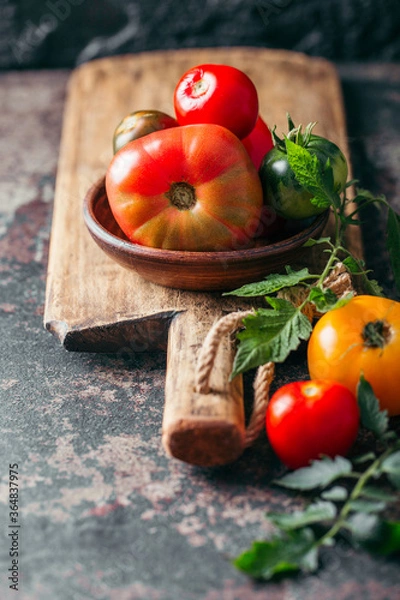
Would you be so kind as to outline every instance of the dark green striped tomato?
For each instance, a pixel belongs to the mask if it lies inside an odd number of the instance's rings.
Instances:
[[[312,194],[300,185],[296,179],[295,175],[289,164],[284,145],[278,144],[264,157],[259,172],[263,188],[264,202],[272,206],[277,214],[287,219],[304,219],[325,212],[325,208],[318,207],[311,202]],[[325,167],[328,158],[333,171],[334,189],[339,193],[343,190],[347,181],[348,169],[346,158],[338,146],[325,138],[312,134],[304,146],[310,153],[315,155]]]
[[[178,126],[178,122],[172,117],[163,112],[156,110],[141,110],[130,113],[124,117],[115,130],[113,137],[113,149],[115,153],[128,143],[133,140],[156,131]]]

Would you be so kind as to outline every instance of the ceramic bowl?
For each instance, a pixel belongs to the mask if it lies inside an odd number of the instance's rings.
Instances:
[[[84,200],[84,220],[91,235],[100,248],[110,257],[122,266],[135,271],[145,279],[164,286],[196,291],[232,290],[246,283],[260,280],[269,273],[282,271],[286,265],[297,263],[304,250],[303,245],[310,238],[319,238],[325,226],[328,218],[328,212],[321,214],[303,229],[295,233],[286,232],[287,237],[268,244],[260,238],[252,248],[225,251],[207,252],[180,251],[159,249],[136,244],[129,241],[119,227],[114,218],[110,209],[105,188],[105,181],[103,177],[88,192]]]

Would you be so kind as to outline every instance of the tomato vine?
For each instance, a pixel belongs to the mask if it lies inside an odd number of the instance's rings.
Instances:
[[[311,303],[319,313],[327,312],[350,300],[351,294],[339,299],[325,284],[326,279],[340,262],[352,277],[356,278],[364,293],[371,295],[382,295],[382,289],[376,280],[372,279],[362,259],[354,255],[346,248],[345,239],[348,227],[360,225],[360,211],[362,207],[371,204],[379,205],[387,210],[387,245],[396,286],[400,291],[400,218],[384,196],[374,196],[364,189],[356,189],[355,197],[348,197],[348,189],[356,186],[356,180],[349,181],[341,192],[335,188],[332,169],[329,159],[325,164],[305,147],[295,141],[297,137],[292,134],[285,142],[288,161],[300,185],[312,194],[311,202],[332,212],[334,225],[332,236],[309,240],[305,245],[309,247],[320,244],[327,259],[320,273],[310,273],[307,268],[295,271],[288,266],[285,274],[271,274],[261,281],[245,285],[226,294],[244,297],[264,297],[268,308],[261,308],[243,320],[244,329],[238,333],[238,345],[231,377],[270,361],[281,362],[285,361],[290,352],[296,349],[302,340],[307,340],[311,334],[312,328],[307,318],[303,313],[306,306]],[[298,302],[275,297],[277,293],[298,289]]]

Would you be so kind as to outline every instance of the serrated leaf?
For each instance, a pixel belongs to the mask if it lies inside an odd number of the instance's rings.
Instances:
[[[346,267],[349,272],[355,274],[360,272],[360,266],[364,266],[362,264],[353,257],[352,256],[348,256],[342,261],[343,263]]]
[[[318,550],[315,544],[315,540],[314,535],[311,529],[306,528],[287,533],[283,536],[278,537],[269,541],[258,541],[253,543],[250,549],[246,551],[234,560],[234,565],[240,570],[253,577],[258,579],[269,580],[275,575],[286,572],[292,572],[300,569],[306,572],[312,572],[316,570],[317,566]]]
[[[297,348],[302,340],[307,340],[312,333],[312,326],[306,317],[288,301],[275,298],[266,298],[273,309],[259,309],[255,315],[251,315],[242,320],[246,328],[237,334],[239,342],[235,358],[231,377],[250,369],[255,368],[270,361],[277,363],[283,362],[291,352]]]
[[[387,247],[389,255],[394,278],[397,289],[400,290],[400,217],[390,206],[388,210],[387,229]]]
[[[322,237],[318,239],[309,238],[303,245],[303,247],[312,247],[319,244],[329,243],[331,242],[331,238],[329,237]]]
[[[224,293],[224,295],[231,295],[243,297],[251,297],[266,296],[274,293],[286,287],[292,287],[311,278],[308,268],[304,268],[298,271],[293,271],[288,265],[286,268],[286,274],[271,274],[262,281],[244,285],[237,289],[229,292]]]
[[[371,386],[365,379],[363,375],[361,375],[357,388],[357,398],[360,409],[360,418],[363,426],[374,433],[378,437],[380,437],[387,431],[389,419],[386,410],[382,411],[379,406],[379,402],[375,395]]]
[[[352,470],[352,465],[350,461],[345,458],[337,455],[334,459],[327,457],[312,462],[310,466],[301,468],[286,475],[275,483],[287,488],[301,490],[308,490],[325,487],[338,478],[349,474]]]
[[[398,437],[395,431],[391,430],[387,430],[382,436],[380,439],[383,441],[387,442],[386,443],[394,441],[398,439]]]
[[[364,539],[359,540],[364,547],[369,551],[385,556],[387,556],[400,553],[400,522],[396,521],[389,521],[376,519],[375,527],[370,528],[369,535],[366,535]],[[372,517],[372,515],[368,515],[368,517]]]
[[[381,472],[385,473],[392,484],[398,489],[400,489],[400,450],[393,453],[384,460],[381,465]]]
[[[352,459],[354,464],[361,464],[368,461],[375,460],[376,456],[375,452],[370,451],[362,455],[355,457]]]
[[[373,514],[368,514],[356,513],[351,515],[350,515],[346,521],[346,528],[350,530],[357,541],[361,542],[366,540],[371,537],[372,534],[375,530],[380,521],[378,516]]]
[[[310,200],[314,205],[320,208],[327,208],[332,204],[324,189],[323,172],[322,165],[316,155],[312,154],[305,148],[297,144],[286,138],[285,142],[288,160],[289,164],[295,175],[296,179],[300,185],[309,191],[313,196]]]
[[[387,506],[386,502],[382,501],[376,501],[358,498],[359,499],[352,500],[349,504],[352,511],[364,513],[371,513],[380,512],[384,510]]]
[[[400,475],[397,473],[388,473],[387,476],[388,478],[391,483],[395,488],[400,490]]]
[[[345,188],[348,188],[353,186],[357,184],[358,182],[358,180],[356,179],[352,179],[346,182],[348,183],[345,184]]]
[[[345,223],[346,225],[355,226],[355,225],[359,226],[363,224],[363,221],[360,220],[353,216],[348,216],[342,215],[341,218],[342,223]]]
[[[348,493],[347,489],[342,486],[335,486],[330,489],[326,490],[322,492],[321,497],[325,499],[325,500],[338,501],[344,501],[348,498]]]
[[[318,501],[307,506],[305,510],[296,510],[291,513],[268,513],[267,516],[273,524],[282,529],[288,531],[296,529],[315,523],[322,522],[334,519],[337,513],[335,505],[331,502]]]
[[[362,203],[366,201],[367,200],[372,200],[374,199],[374,195],[369,191],[361,188],[357,188],[357,192],[353,199],[352,197],[352,202],[357,203]]]
[[[310,301],[314,303],[319,312],[326,312],[332,309],[337,305],[338,299],[336,295],[328,288],[324,290],[315,287],[310,290]]]
[[[365,275],[362,282],[362,286],[364,291],[364,293],[369,294],[375,296],[382,296],[383,294],[383,289],[381,285],[375,280],[374,279],[370,279]]]
[[[286,138],[285,141],[287,155],[289,164],[301,186],[308,190],[313,196],[310,200],[314,205],[320,208],[327,208],[332,205],[339,209],[341,204],[340,196],[334,188],[332,167],[331,167],[329,159],[324,165],[316,155],[312,153],[304,147]]]
[[[379,487],[368,485],[370,486],[364,486],[361,493],[362,497],[363,497],[375,500],[381,500],[386,502],[390,502],[398,500],[399,498],[396,494],[390,493]]]

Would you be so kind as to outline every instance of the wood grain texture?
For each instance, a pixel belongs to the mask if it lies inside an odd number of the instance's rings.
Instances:
[[[206,395],[195,391],[193,366],[206,333],[213,323],[222,313],[216,314],[214,308],[201,307],[197,310],[186,311],[171,323],[167,359],[167,370],[165,390],[165,402],[162,439],[164,447],[169,454],[175,457],[200,466],[213,466],[230,462],[242,455],[244,444],[244,414],[242,377],[237,377],[231,382],[229,376],[233,359],[233,346],[229,338],[222,340],[214,364],[210,381],[210,390]]]
[[[222,346],[215,371],[217,394],[208,394],[206,398],[193,395],[193,374],[197,350],[213,320],[224,312],[250,306],[248,302],[230,297],[222,298],[220,293],[191,292],[159,286],[143,279],[133,271],[122,268],[97,247],[85,227],[82,215],[82,202],[87,191],[105,172],[112,155],[112,138],[115,127],[128,112],[148,108],[173,114],[172,99],[175,84],[183,73],[194,65],[207,62],[231,64],[245,71],[252,79],[258,89],[261,115],[271,125],[276,124],[278,133],[286,130],[286,113],[290,112],[295,124],[319,121],[315,131],[339,144],[348,157],[345,121],[340,85],[335,69],[328,61],[288,52],[246,48],[213,48],[149,53],[103,59],[80,66],[70,79],[60,152],[49,258],[44,322],[47,329],[57,336],[68,350],[117,351],[127,347],[134,352],[166,347],[169,330],[169,341],[164,430],[164,444],[168,452],[184,460],[198,464],[219,464],[235,459],[242,450],[244,422],[240,381],[227,385],[233,351],[228,342]],[[362,252],[359,231],[354,228],[348,244],[359,256]],[[312,250],[306,260],[310,265],[316,262]],[[230,439],[227,449],[220,439]]]
[[[324,59],[311,59],[296,53],[242,48],[216,48],[149,53],[103,59],[82,65],[71,76],[65,113],[55,196],[44,321],[46,326],[70,349],[98,350],[107,347],[109,331],[128,330],[127,341],[135,335],[131,323],[145,319],[159,320],[162,325],[177,311],[186,310],[202,301],[204,296],[168,289],[145,282],[134,273],[123,269],[98,249],[86,230],[82,216],[82,201],[88,189],[104,174],[112,155],[112,136],[116,125],[128,112],[149,107],[172,113],[172,95],[175,83],[185,70],[196,64],[209,61],[231,64],[244,70],[254,80],[259,93],[261,114],[269,124],[276,124],[278,132],[286,130],[286,112],[290,112],[295,122],[307,123],[312,120],[318,120],[316,131],[331,138],[348,154],[344,113],[340,86],[334,67]],[[353,229],[352,247],[361,248],[358,232]],[[232,300],[224,299],[227,310],[232,309]]]

